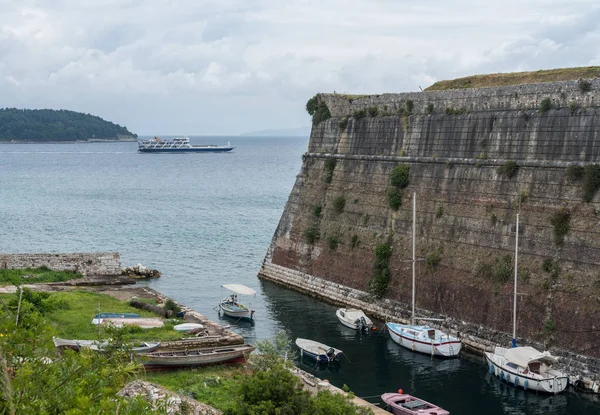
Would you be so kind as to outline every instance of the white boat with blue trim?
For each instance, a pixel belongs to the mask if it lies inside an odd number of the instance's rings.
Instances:
[[[526,390],[530,390],[548,393],[557,394],[563,391],[568,386],[568,378],[566,374],[552,368],[552,365],[559,359],[548,352],[540,352],[532,347],[520,347],[508,348],[496,347],[494,353],[488,352],[485,353],[486,359],[490,373],[494,374],[502,380],[512,384],[516,387],[521,387]]]
[[[238,300],[238,295],[255,295],[256,291],[242,284],[224,284],[222,287],[234,293],[220,301],[219,308],[224,315],[234,318],[253,321],[255,311],[248,306],[241,304]]]
[[[206,145],[192,145],[189,138],[187,137],[174,138],[170,140],[164,140],[154,136],[155,139],[138,141],[138,151],[148,153],[169,153],[192,152],[212,152],[210,153],[219,152],[231,152],[235,147],[231,146],[229,142],[227,146],[221,146],[212,144]]]
[[[295,342],[300,350],[301,357],[305,356],[314,359],[319,363],[324,362],[338,362],[341,358],[343,354],[342,350],[331,347],[322,343],[307,339],[297,338]]]
[[[433,356],[446,357],[454,357],[458,355],[461,349],[462,343],[458,338],[445,333],[443,331],[427,326],[415,324],[415,288],[416,242],[416,193],[413,193],[413,214],[412,235],[413,239],[412,256],[412,309],[411,324],[402,324],[387,322],[386,326],[391,337],[394,342],[408,349]],[[439,320],[441,319],[419,318],[422,320]]]

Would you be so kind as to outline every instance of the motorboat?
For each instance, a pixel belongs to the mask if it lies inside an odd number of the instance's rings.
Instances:
[[[164,140],[154,136],[154,139],[138,141],[138,151],[148,153],[170,153],[193,152],[213,153],[216,152],[231,152],[234,148],[229,142],[227,146],[221,146],[213,144],[205,145],[192,145],[189,138],[187,137],[174,138],[170,140]]]
[[[553,368],[552,365],[558,361],[558,357],[553,356],[547,351],[541,352],[532,347],[520,347],[508,348],[496,347],[493,353],[487,351],[485,355],[490,373],[494,374],[502,380],[512,384],[516,387],[522,387],[526,390],[557,394],[565,390],[568,384],[568,376],[564,373]]]
[[[416,193],[413,193],[413,211],[412,236],[413,240],[412,253],[412,312],[410,324],[402,324],[387,322],[386,326],[393,341],[402,346],[413,351],[427,354],[432,356],[449,357],[453,357],[458,356],[462,343],[457,337],[448,334],[442,331],[427,325],[420,325],[414,324],[417,318],[415,315],[415,278],[416,252]],[[434,318],[418,318],[421,320],[442,320]]]
[[[150,370],[154,369],[197,366],[245,361],[248,355],[256,348],[251,345],[245,344],[243,345],[237,345],[220,347],[206,348],[194,350],[178,351],[165,351],[139,354],[140,360],[145,367]]]
[[[219,305],[220,311],[225,315],[234,318],[253,321],[255,310],[250,309],[250,306],[243,305],[238,299],[238,295],[255,295],[256,291],[242,284],[225,284],[221,286],[233,293],[231,295],[222,299]]]
[[[320,363],[323,362],[338,362],[341,358],[343,354],[342,350],[337,349],[324,344],[309,339],[297,338],[295,342],[300,350],[301,357],[306,356],[315,360]]]
[[[352,329],[367,332],[376,331],[376,328],[372,321],[367,317],[363,311],[359,309],[349,308],[340,308],[336,310],[336,315],[339,320],[343,325]]]
[[[396,415],[450,415],[450,413],[436,405],[430,403],[423,400],[402,392],[400,389],[397,393],[386,393],[380,396],[381,398],[391,412]]]

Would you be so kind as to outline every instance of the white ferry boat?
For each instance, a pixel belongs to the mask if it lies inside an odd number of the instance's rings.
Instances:
[[[170,140],[163,140],[157,137],[151,140],[138,141],[138,151],[141,152],[229,152],[235,148],[228,143],[228,146],[211,145],[191,145],[188,137],[175,138]]]

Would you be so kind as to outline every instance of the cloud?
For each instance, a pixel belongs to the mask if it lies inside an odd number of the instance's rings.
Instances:
[[[308,98],[318,91],[365,93],[414,91],[437,80],[472,74],[596,64],[600,61],[600,10],[592,0],[510,1],[490,5],[466,0],[417,2],[405,0],[294,0],[287,2],[271,0],[209,0],[192,2],[181,0],[113,0],[95,1],[37,0],[0,1],[0,106],[65,108],[93,113],[124,125],[141,134],[186,133],[223,134],[270,128],[294,127],[310,123],[303,106]]]

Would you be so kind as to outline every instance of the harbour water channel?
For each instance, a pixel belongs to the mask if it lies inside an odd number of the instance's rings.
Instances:
[[[541,395],[514,389],[488,374],[482,357],[463,354],[456,360],[439,360],[398,348],[383,330],[374,335],[364,336],[342,326],[335,317],[335,307],[268,282],[259,281],[256,276],[297,175],[309,140],[305,137],[191,137],[194,143],[224,144],[229,140],[237,148],[230,154],[138,154],[136,143],[50,144],[0,144],[0,252],[43,252],[120,251],[124,265],[144,264],[161,270],[164,277],[146,284],[220,322],[215,306],[227,294],[219,287],[225,283],[242,283],[257,289],[257,295],[249,299],[256,310],[256,324],[223,320],[250,342],[273,337],[280,330],[285,330],[290,338],[302,337],[317,340],[344,350],[347,357],[339,366],[317,366],[296,356],[296,363],[302,368],[338,386],[348,385],[356,394],[372,402],[379,402],[378,395],[400,389],[436,403],[454,414],[600,414],[600,400],[597,395],[587,395],[570,391],[558,396]]]

